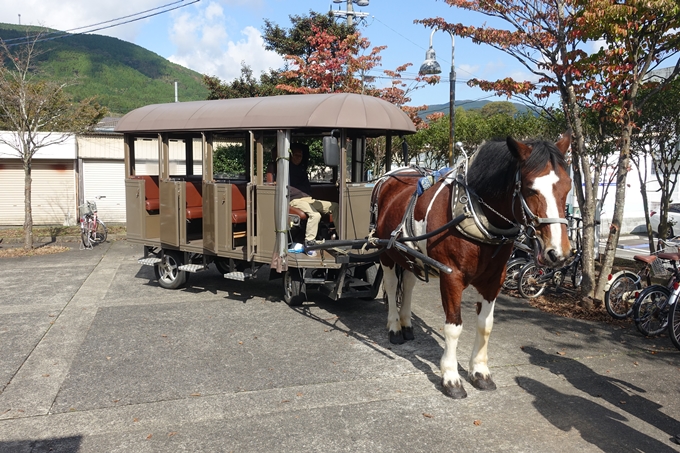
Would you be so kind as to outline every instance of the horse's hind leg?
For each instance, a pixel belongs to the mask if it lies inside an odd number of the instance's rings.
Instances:
[[[495,300],[489,301],[485,300],[483,296],[478,293],[477,304],[477,313],[476,334],[474,346],[469,366],[469,378],[474,387],[480,390],[495,390],[496,386],[491,377],[488,365],[488,343],[493,324],[493,320]]]
[[[402,290],[403,292],[403,298],[399,313],[400,323],[404,340],[408,341],[410,340],[414,340],[414,336],[411,317],[412,297],[414,287],[416,283],[416,276],[412,272],[404,271],[402,276],[403,284]]]
[[[444,352],[441,359],[440,368],[442,375],[442,382],[443,390],[446,395],[455,399],[465,398],[467,395],[458,371],[457,351],[458,340],[462,331],[462,320],[460,314],[460,304],[462,292],[462,284],[450,275],[440,277],[440,287],[442,298],[443,307],[446,314],[446,323],[444,327],[444,335],[445,345]]]
[[[389,339],[392,344],[400,344],[404,343],[399,314],[397,307],[397,295],[399,279],[397,275],[397,265],[393,263],[391,267],[381,263],[383,270],[383,282],[387,297],[388,307],[388,314],[387,327],[389,334]]]

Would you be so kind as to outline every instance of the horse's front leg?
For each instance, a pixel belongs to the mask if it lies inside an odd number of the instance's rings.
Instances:
[[[402,292],[402,301],[399,313],[400,322],[403,338],[407,341],[414,340],[414,334],[412,324],[412,313],[411,311],[413,290],[415,286],[417,277],[414,273],[408,271],[404,271],[402,277],[403,283]]]
[[[467,394],[464,388],[462,380],[458,372],[457,350],[458,340],[462,331],[461,304],[463,285],[454,275],[446,275],[440,277],[440,288],[442,300],[442,304],[446,315],[446,322],[444,329],[445,348],[440,364],[440,368],[442,375],[442,384],[444,392],[447,396],[457,399],[466,398]]]
[[[469,378],[474,387],[480,390],[495,390],[496,386],[491,377],[488,365],[488,343],[493,324],[495,300],[487,301],[481,294],[477,293],[476,307],[477,311],[477,323],[476,335],[469,366]]]

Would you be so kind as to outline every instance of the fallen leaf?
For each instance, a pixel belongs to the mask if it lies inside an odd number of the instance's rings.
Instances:
[[[152,434],[150,434],[145,438],[148,440],[152,438]]]
[[[558,351],[557,354],[560,355],[565,355],[565,352],[563,351]]]
[[[432,415],[427,413],[423,413],[422,415],[427,418],[433,418],[433,416]]]
[[[196,397],[200,397],[201,395],[201,393],[195,392],[197,393],[193,393],[189,396]]]
[[[48,377],[51,375],[47,374],[43,374],[42,377]]]
[[[243,341],[238,341],[238,344],[241,345],[243,344]]]
[[[171,437],[176,435],[178,433],[176,432],[172,431],[174,432],[169,432],[168,435],[168,437]]]
[[[119,399],[114,399],[113,402],[115,403],[119,402]]]
[[[109,356],[106,357],[107,360],[111,360],[111,357]]]
[[[624,405],[622,404],[626,404],[626,401],[622,400],[621,399],[620,404]]]
[[[137,418],[133,418],[133,422],[135,422],[135,423],[139,421],[139,419]]]
[[[632,363],[634,364],[633,365],[637,367],[638,366],[638,362],[636,361]]]
[[[476,426],[480,426],[482,424],[481,420],[474,420],[473,424]]]
[[[289,400],[282,400],[281,403],[288,403],[291,401]]]
[[[298,397],[302,397],[303,395],[303,393],[301,392],[299,392],[295,395]]]
[[[166,338],[167,338],[167,335],[165,334],[161,334],[161,337]]]

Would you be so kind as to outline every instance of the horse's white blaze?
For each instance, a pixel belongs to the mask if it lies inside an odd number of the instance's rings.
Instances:
[[[462,331],[462,325],[445,324],[444,329],[445,347],[443,355],[441,359],[440,366],[443,384],[454,386],[462,385],[458,371],[458,365],[456,352],[457,348],[458,340]]]
[[[495,300],[486,302],[480,294],[477,299],[481,306],[481,309],[477,317],[476,334],[475,341],[470,361],[469,370],[470,377],[478,373],[487,378],[490,373],[488,367],[488,341],[493,327]]]
[[[543,196],[546,202],[546,217],[551,218],[559,218],[562,216],[559,209],[557,201],[554,195],[554,186],[560,180],[553,170],[549,174],[536,178],[531,187]],[[553,223],[549,225],[551,233],[551,237],[550,244],[545,244],[546,250],[554,249],[559,257],[565,257],[561,248],[562,238],[562,228],[560,223]]]

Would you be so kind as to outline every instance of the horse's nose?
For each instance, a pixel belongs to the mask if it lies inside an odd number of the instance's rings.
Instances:
[[[558,262],[558,257],[554,249],[551,249],[547,251],[547,254],[551,261],[554,262]]]

